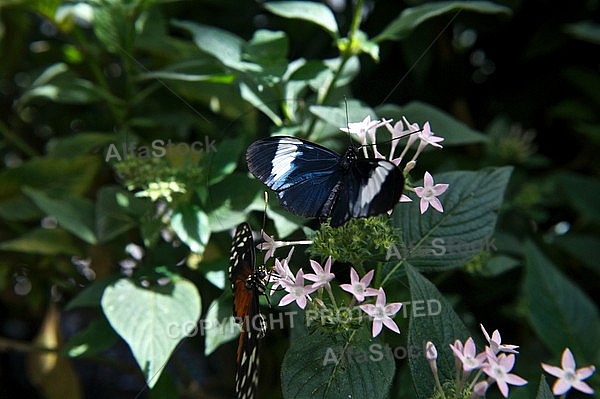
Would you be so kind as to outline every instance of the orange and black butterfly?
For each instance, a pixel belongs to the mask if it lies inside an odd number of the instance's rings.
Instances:
[[[256,265],[253,237],[250,227],[247,223],[242,223],[236,229],[231,249],[230,256],[229,278],[232,284],[233,298],[233,314],[237,322],[242,323],[242,330],[239,340],[237,354],[235,387],[237,399],[251,399],[255,397],[256,390],[258,383],[259,357],[259,343],[266,333],[266,320],[259,310],[259,296],[265,294],[266,290],[267,271],[264,265]]]

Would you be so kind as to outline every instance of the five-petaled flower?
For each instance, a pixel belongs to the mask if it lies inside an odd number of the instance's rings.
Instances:
[[[289,259],[290,259],[294,249],[294,247],[292,247],[289,254],[287,258],[282,260],[275,258],[275,264],[274,269],[272,273],[274,278],[274,282],[271,288],[271,296],[279,286],[283,286],[283,282],[286,282],[288,284],[294,284],[294,276],[289,267]]]
[[[449,186],[448,184],[434,184],[433,178],[429,172],[425,172],[424,179],[424,187],[415,187],[414,190],[417,196],[421,198],[420,203],[420,209],[421,215],[427,210],[430,205],[438,211],[443,213],[443,208],[441,203],[437,197],[445,192]]]
[[[485,353],[476,354],[476,347],[473,339],[470,336],[463,347],[461,340],[456,340],[455,343],[450,345],[451,348],[454,354],[461,362],[463,366],[463,370],[466,372],[481,368],[484,364],[487,359]]]
[[[574,357],[569,348],[565,348],[562,355],[561,364],[562,368],[542,363],[541,364],[543,369],[548,373],[558,378],[553,385],[552,391],[554,395],[563,395],[572,388],[574,388],[586,394],[593,394],[594,390],[586,383],[582,381],[591,376],[595,371],[595,367],[592,365],[576,369],[576,365]]]
[[[287,293],[280,301],[278,305],[280,306],[284,306],[294,301],[295,301],[300,308],[303,309],[305,308],[307,303],[307,299],[310,300],[309,295],[313,292],[317,290],[310,285],[304,286],[304,279],[303,270],[299,269],[295,277],[293,282],[286,280],[282,280],[281,284]]]
[[[379,295],[379,291],[376,289],[368,287],[372,279],[374,274],[374,270],[371,270],[363,276],[363,278],[359,280],[358,274],[352,266],[350,272],[350,276],[351,280],[350,284],[341,284],[340,287],[341,289],[350,293],[355,297],[358,302],[363,302],[366,296],[375,296]]]
[[[313,274],[306,274],[304,277],[306,280],[313,281],[312,288],[316,289],[330,284],[328,282],[335,278],[335,275],[331,271],[331,267],[332,259],[330,255],[326,260],[324,269],[317,261],[310,260],[311,267],[315,273]]]
[[[379,291],[375,305],[371,304],[360,305],[360,308],[366,313],[373,318],[372,335],[375,338],[381,331],[383,325],[395,332],[400,333],[399,328],[392,318],[400,309],[403,303],[394,303],[386,304],[386,296],[383,289],[379,287]]]
[[[520,353],[516,350],[520,347],[516,345],[505,344],[501,344],[501,336],[498,330],[495,330],[492,335],[492,337],[490,337],[483,325],[484,324],[480,324],[480,327],[493,352],[496,354],[499,352],[503,352],[516,354]]]
[[[527,381],[515,374],[509,373],[513,368],[515,361],[515,355],[511,354],[507,355],[503,353],[496,355],[491,348],[486,346],[486,350],[487,362],[482,369],[489,377],[495,381],[500,391],[504,397],[508,397],[509,389],[508,384],[519,386],[527,384]]]

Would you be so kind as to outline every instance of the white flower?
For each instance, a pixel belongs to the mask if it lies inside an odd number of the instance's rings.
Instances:
[[[415,187],[414,190],[417,195],[421,198],[420,205],[420,211],[422,215],[427,210],[430,205],[439,212],[443,212],[443,208],[441,203],[437,197],[442,194],[448,189],[449,185],[447,184],[434,184],[433,178],[429,172],[425,172],[424,179],[424,187]]]

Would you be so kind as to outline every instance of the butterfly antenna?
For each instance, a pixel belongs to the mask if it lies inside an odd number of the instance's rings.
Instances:
[[[350,142],[350,145],[352,145],[352,140],[351,140],[349,124],[349,119],[348,104],[346,96],[344,95],[345,110],[347,126],[347,136]]]
[[[263,218],[263,222],[261,230],[261,236],[264,231],[264,229],[266,225],[267,205],[268,205],[268,192],[266,191],[264,191],[264,205]]]

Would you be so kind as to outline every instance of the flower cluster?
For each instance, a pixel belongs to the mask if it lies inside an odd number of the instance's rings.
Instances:
[[[474,341],[470,336],[464,343],[457,339],[450,347],[456,360],[457,369],[453,392],[457,393],[456,397],[467,397],[476,398],[483,397],[490,386],[495,382],[503,396],[508,397],[509,389],[507,384],[519,386],[527,384],[526,380],[510,372],[515,364],[515,356],[519,347],[514,345],[502,344],[499,331],[495,330],[490,338],[484,327],[480,325],[488,344],[482,352],[477,353]],[[438,352],[432,342],[427,342],[427,358],[435,378],[437,388],[441,397],[446,397],[438,378],[436,361]],[[487,376],[487,379],[480,380],[481,376]]]
[[[450,398],[468,397],[477,398],[485,396],[487,389],[495,383],[503,396],[508,398],[509,390],[509,385],[521,386],[527,384],[526,380],[511,372],[514,366],[519,347],[515,345],[502,344],[500,332],[496,329],[490,337],[483,325],[479,325],[488,343],[483,351],[478,353],[473,339],[469,337],[464,344],[458,339],[450,347],[456,360],[456,378],[452,391],[456,396],[450,395]],[[563,395],[572,388],[588,394],[593,394],[593,389],[583,381],[594,373],[596,367],[590,366],[576,369],[575,360],[570,350],[566,348],[563,353],[561,368],[542,363],[542,368],[551,375],[560,378],[554,383],[553,390],[554,395]],[[426,356],[433,374],[439,396],[443,398],[448,397],[448,392],[445,392],[439,379],[436,361],[437,357],[437,351],[433,342],[426,342]],[[480,380],[481,376],[488,377]]]
[[[387,159],[378,151],[376,139],[376,129],[384,125],[391,135],[391,146],[388,160],[398,167],[413,144],[419,139],[419,144],[412,158],[406,164],[404,168],[404,175],[408,174],[415,166],[418,157],[427,145],[442,148],[439,143],[445,139],[437,136],[432,131],[429,122],[425,123],[421,129],[417,123],[411,123],[404,117],[392,126],[390,120],[376,120],[372,121],[369,115],[363,121],[355,123],[349,123],[347,128],[341,128],[342,131],[355,135],[363,147],[364,155],[368,157],[367,150],[370,146],[376,158]],[[425,172],[423,187],[408,188],[420,198],[420,210],[423,215],[430,205],[439,212],[443,212],[442,204],[437,197],[444,193],[448,188],[449,184],[434,184],[433,178],[429,172]],[[408,137],[407,141],[403,150],[399,156],[394,157],[399,138]],[[408,196],[402,195],[400,202],[408,202],[412,201]]]
[[[305,274],[301,267],[295,275],[288,265],[294,250],[293,246],[285,259],[275,259],[275,265],[270,277],[272,284],[270,293],[273,294],[279,286],[287,293],[279,300],[278,306],[286,306],[294,301],[302,309],[306,308],[307,304],[312,301],[311,294],[317,292],[317,299],[314,306],[326,308],[324,302],[320,299],[324,291],[327,293],[332,304],[337,308],[336,301],[330,283],[335,277],[331,270],[332,258],[328,257],[323,266],[317,261],[309,260],[313,273]],[[352,267],[350,271],[350,284],[340,284],[341,289],[353,295],[352,303],[363,303],[367,297],[376,297],[376,304],[363,304],[358,307],[373,320],[372,331],[373,337],[379,335],[384,325],[396,333],[401,333],[393,318],[401,308],[402,303],[386,303],[386,295],[383,288],[376,289],[369,287],[375,271],[370,271],[360,278],[356,270]],[[263,232],[264,242],[256,246],[260,249],[266,250],[265,261],[274,254],[275,249],[282,246],[301,243],[305,244],[311,242],[292,242],[288,243],[275,240]]]

